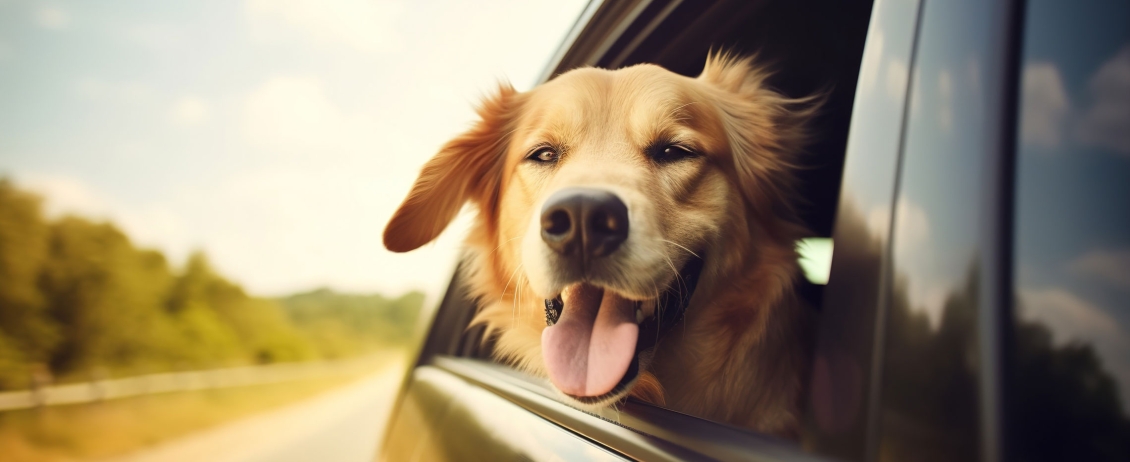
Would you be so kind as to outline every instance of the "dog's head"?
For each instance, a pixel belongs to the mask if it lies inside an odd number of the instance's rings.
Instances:
[[[498,333],[501,354],[532,371],[544,373],[559,390],[583,403],[602,404],[623,398],[640,372],[641,325],[662,318],[665,300],[687,301],[687,281],[702,272],[707,287],[756,256],[759,244],[776,245],[791,239],[788,203],[791,155],[802,136],[802,121],[811,111],[804,101],[787,99],[765,87],[766,73],[747,60],[719,56],[710,58],[698,79],[681,76],[652,65],[640,65],[614,71],[588,68],[568,72],[524,94],[505,86],[479,108],[481,120],[471,129],[448,143],[423,169],[410,194],[385,229],[384,243],[392,251],[410,251],[436,238],[467,201],[476,204],[480,213],[468,242],[475,251],[473,288],[485,306],[479,317]],[[538,309],[544,301],[557,309],[547,327]],[[665,296],[681,290],[683,297]]]

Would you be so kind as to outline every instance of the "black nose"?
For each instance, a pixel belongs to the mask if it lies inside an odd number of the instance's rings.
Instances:
[[[566,188],[555,193],[548,198],[542,210],[542,237],[545,243],[556,252],[564,256],[583,259],[597,258],[611,254],[627,239],[629,230],[628,208],[616,195],[606,191],[590,188]]]

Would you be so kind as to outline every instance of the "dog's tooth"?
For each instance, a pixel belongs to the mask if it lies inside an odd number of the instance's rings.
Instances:
[[[641,308],[637,305],[635,312],[637,324],[639,324],[643,322],[645,318],[644,314]]]
[[[551,326],[555,325],[561,314],[563,307],[563,302],[560,295],[552,299],[545,299],[545,306],[546,322],[547,326]]]

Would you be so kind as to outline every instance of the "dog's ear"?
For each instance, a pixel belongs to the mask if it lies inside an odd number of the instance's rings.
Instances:
[[[477,109],[480,118],[471,129],[447,142],[434,157],[426,163],[407,197],[394,214],[385,229],[383,239],[385,247],[394,252],[405,252],[413,250],[435,239],[455,217],[464,204],[469,201],[476,203],[484,213],[492,213],[499,190],[502,166],[516,108],[517,93],[510,84],[502,83],[495,95],[485,98]]]
[[[825,97],[821,94],[797,99],[789,98],[769,88],[766,83],[771,74],[768,69],[756,65],[754,57],[738,58],[723,52],[715,52],[708,57],[703,71],[698,79],[713,86],[716,93],[715,103],[720,109],[720,115],[732,154],[732,161],[739,188],[746,199],[758,214],[794,213],[790,206],[794,201],[794,172],[800,163],[798,157],[808,140],[807,127]]]

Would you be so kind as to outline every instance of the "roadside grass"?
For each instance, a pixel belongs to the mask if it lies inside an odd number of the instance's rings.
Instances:
[[[134,397],[86,404],[51,406],[45,408],[0,412],[0,459],[7,461],[49,462],[94,459],[123,454],[219,424],[279,407],[337,388],[379,369],[366,372],[281,383],[220,389],[180,392]]]

